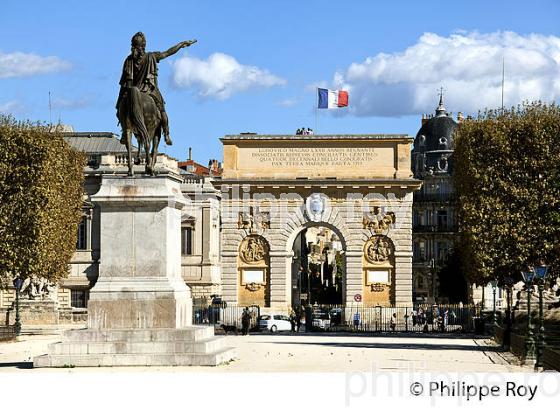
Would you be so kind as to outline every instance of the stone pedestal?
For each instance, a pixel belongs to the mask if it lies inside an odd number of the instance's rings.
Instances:
[[[59,321],[58,303],[49,299],[42,300],[20,299],[19,303],[20,319],[23,327],[38,325],[57,325]],[[9,323],[11,324],[15,323],[16,309],[14,301],[13,305],[8,312],[9,318]]]
[[[179,182],[168,175],[161,177],[104,177],[100,191],[92,197],[92,202],[99,204],[101,211],[100,269],[98,281],[90,293],[88,308],[88,328],[116,329],[181,328],[192,324],[192,301],[189,289],[181,278],[180,235],[181,210],[187,202],[180,190]]]
[[[88,330],[66,332],[62,343],[49,346],[49,354],[34,358],[34,367],[76,366],[193,365],[216,365],[233,359],[233,350],[222,345],[223,339],[214,337],[213,328],[192,327],[192,301],[190,291],[181,277],[180,238],[181,210],[187,202],[180,190],[180,179],[171,172],[152,177],[104,176],[99,192],[91,199],[101,210],[99,279],[91,291],[88,306]]]

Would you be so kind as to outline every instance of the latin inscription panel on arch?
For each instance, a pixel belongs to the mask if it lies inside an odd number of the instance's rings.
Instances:
[[[370,163],[374,164],[377,157],[379,156],[378,149],[366,147],[362,148],[354,148],[342,147],[338,148],[324,147],[284,147],[280,148],[259,148],[249,150],[243,153],[248,156],[253,163],[268,167],[303,167],[312,168],[330,166],[366,166]]]
[[[394,170],[394,151],[392,147],[353,147],[349,146],[333,147],[299,147],[265,147],[251,148],[247,147],[239,148],[237,159],[237,170],[249,175],[253,172],[260,174],[272,175],[278,177],[303,176],[314,177],[338,177],[346,175],[350,177],[372,177],[375,172],[381,177],[390,177]]]

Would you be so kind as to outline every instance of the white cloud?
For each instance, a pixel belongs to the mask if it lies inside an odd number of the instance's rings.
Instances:
[[[44,57],[34,54],[18,52],[8,53],[4,53],[0,51],[0,78],[21,77],[63,71],[71,68],[71,64],[57,57],[53,56]]]
[[[396,116],[432,112],[437,104],[437,89],[443,85],[445,92],[445,104],[448,110],[474,113],[485,108],[498,108],[501,104],[502,58],[505,58],[505,106],[515,105],[525,100],[553,101],[560,96],[560,37],[535,34],[521,35],[511,32],[499,32],[487,34],[458,32],[446,38],[432,33],[424,33],[416,43],[403,51],[389,54],[380,53],[361,62],[352,64],[345,70],[334,74],[333,87],[350,91],[349,113],[358,116]]]
[[[15,101],[9,101],[4,103],[0,103],[0,113],[3,114],[14,114],[23,112],[25,109],[24,105],[21,102],[13,100]]]
[[[172,63],[173,72],[172,79],[173,85],[180,88],[186,88],[193,87],[198,90],[197,94],[203,98],[211,98],[221,100],[227,99],[236,93],[243,92],[255,88],[268,88],[273,86],[286,84],[285,80],[274,75],[268,71],[254,66],[241,65],[234,57],[221,53],[214,53],[205,60],[201,60],[195,57],[185,56]]]

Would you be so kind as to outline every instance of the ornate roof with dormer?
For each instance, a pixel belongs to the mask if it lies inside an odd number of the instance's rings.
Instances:
[[[436,174],[448,174],[452,173],[451,163],[453,150],[453,143],[454,133],[458,126],[458,124],[445,109],[443,102],[443,94],[440,94],[439,104],[435,111],[435,115],[422,120],[422,125],[415,138],[412,156],[412,163],[413,172],[416,178],[422,178],[427,174],[431,175]]]

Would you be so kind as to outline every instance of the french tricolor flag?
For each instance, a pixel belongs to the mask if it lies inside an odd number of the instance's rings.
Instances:
[[[348,106],[348,92],[340,90],[333,90],[318,88],[318,109],[328,109],[339,108]]]

